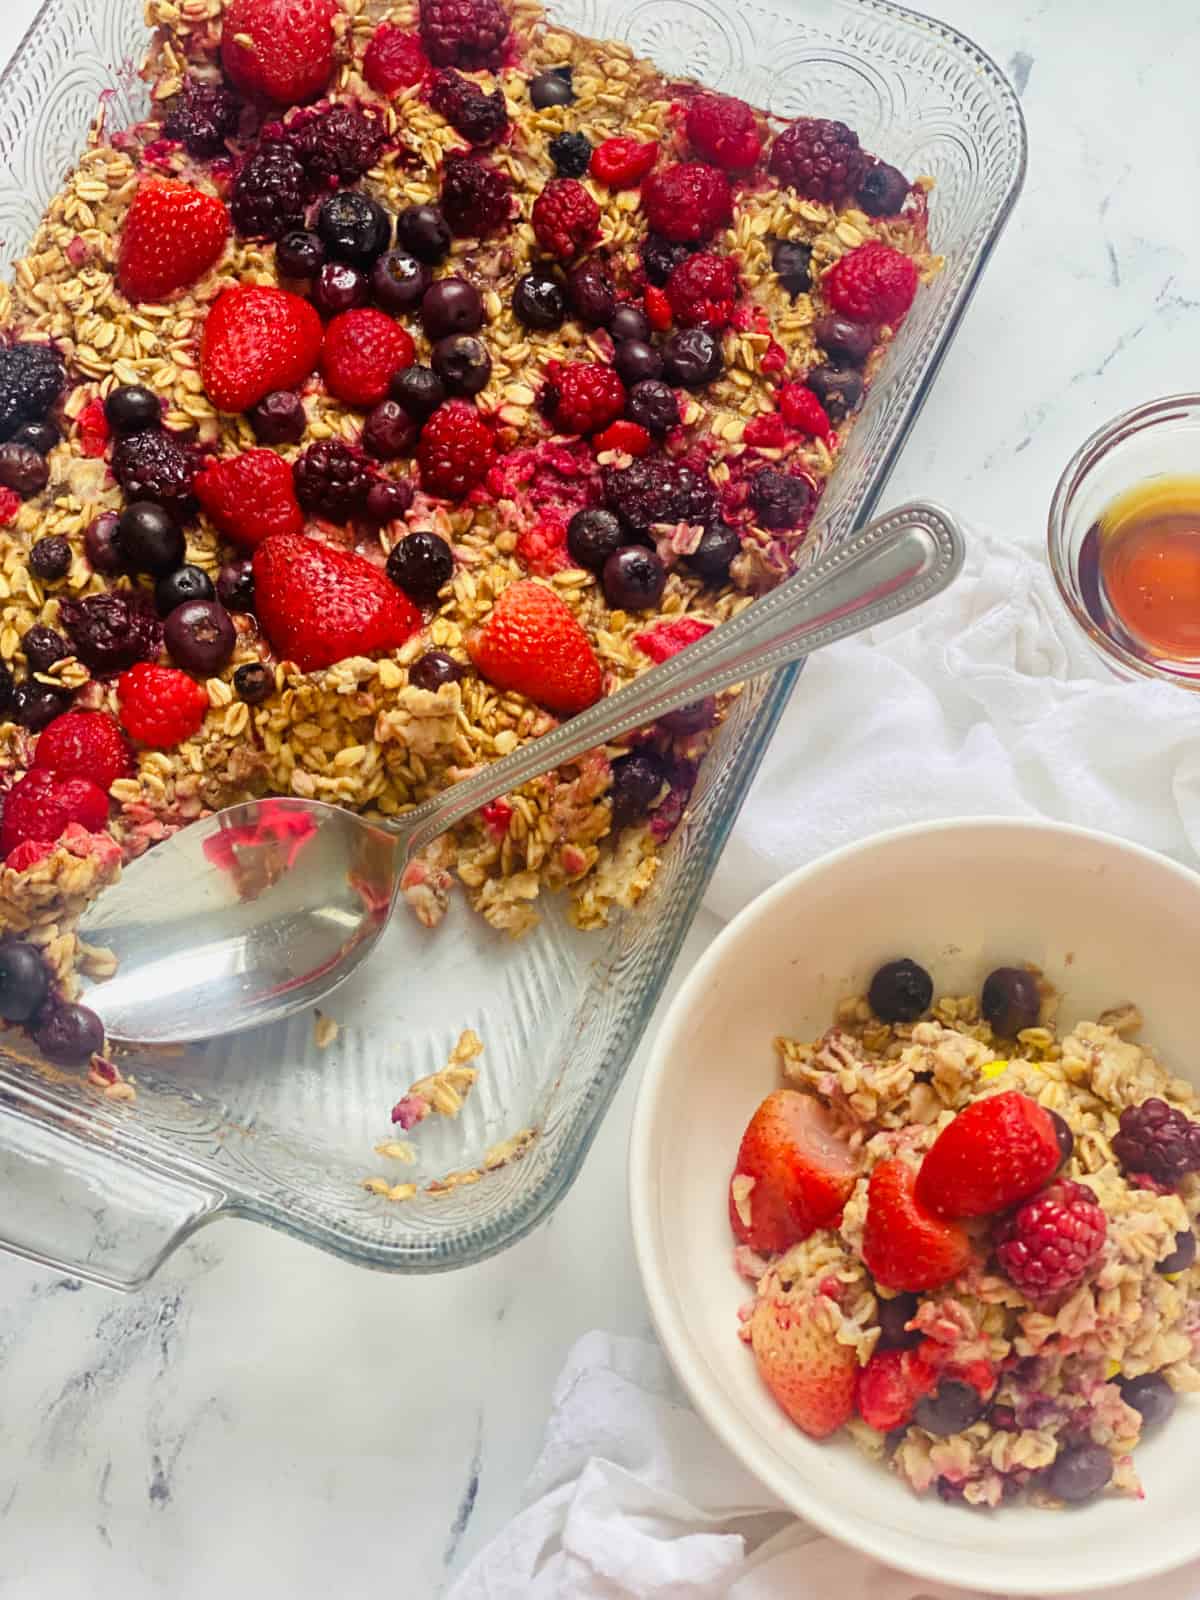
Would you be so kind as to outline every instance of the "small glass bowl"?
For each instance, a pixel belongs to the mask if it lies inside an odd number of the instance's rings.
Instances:
[[[1182,394],[1148,402],[1115,418],[1092,435],[1071,458],[1056,487],[1048,517],[1049,564],[1065,606],[1112,671],[1124,679],[1149,678],[1200,691],[1200,660],[1177,660],[1151,653],[1128,634],[1106,605],[1100,580],[1098,523],[1101,516],[1121,494],[1156,477],[1195,476],[1200,472],[1200,394]]]

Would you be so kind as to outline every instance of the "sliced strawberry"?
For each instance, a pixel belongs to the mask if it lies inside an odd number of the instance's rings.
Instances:
[[[321,320],[312,305],[297,295],[270,286],[242,285],[224,291],[208,314],[201,346],[201,374],[208,397],[218,410],[234,413],[248,410],[270,392],[295,389],[315,370],[324,335]]]
[[[549,588],[531,580],[522,580],[505,588],[479,631],[468,642],[468,648],[478,672],[499,689],[516,691],[559,715],[573,715],[593,704],[603,693],[603,673],[586,633],[565,602]]]
[[[229,0],[224,17],[222,33],[222,63],[231,80],[246,93],[259,95],[281,106],[297,105],[316,98],[326,89],[334,67],[334,19],[341,9],[335,0]]]
[[[306,522],[296,497],[292,467],[271,449],[259,449],[213,462],[196,476],[194,488],[203,508],[219,531],[239,543],[253,547],[274,533],[301,533]]]
[[[28,772],[7,791],[0,823],[0,857],[6,857],[19,846],[30,841],[53,844],[73,822],[92,832],[102,830],[107,824],[109,802],[104,790],[87,778],[75,776],[60,777],[43,768]]]
[[[757,1251],[782,1252],[832,1220],[843,1208],[853,1188],[857,1163],[845,1140],[838,1136],[832,1115],[814,1096],[787,1089],[773,1091],[759,1106],[743,1135],[730,1187],[729,1214],[735,1237]]]
[[[119,246],[117,274],[120,290],[133,302],[156,302],[195,282],[214,266],[224,251],[230,228],[228,211],[221,200],[179,181],[154,179],[140,186],[127,212]]]
[[[947,1283],[967,1268],[972,1252],[970,1240],[960,1225],[937,1218],[920,1204],[915,1194],[916,1175],[906,1162],[893,1159],[879,1162],[871,1173],[862,1249],[863,1260],[879,1284],[891,1290],[918,1293]]]
[[[1040,1189],[1053,1175],[1062,1161],[1051,1113],[1029,1097],[1013,1090],[970,1103],[941,1133],[924,1159],[916,1186],[917,1200],[930,1211],[942,1217],[973,1217],[1003,1212]]]
[[[751,1342],[760,1376],[782,1409],[796,1425],[813,1438],[824,1439],[841,1427],[852,1415],[857,1359],[853,1348],[836,1338],[836,1308],[824,1296],[802,1289],[787,1295],[766,1295],[757,1301],[750,1322]]]

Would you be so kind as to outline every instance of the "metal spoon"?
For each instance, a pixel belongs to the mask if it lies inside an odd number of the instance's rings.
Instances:
[[[441,834],[504,794],[682,706],[897,616],[944,590],[962,568],[962,533],[945,510],[914,502],[867,526],[739,615],[626,688],[396,820],[368,822],[349,810],[294,797],[238,804],[190,825],[133,862],[84,917],[81,930],[88,942],[109,947],[119,959],[116,975],[93,988],[87,997],[116,1041],[152,1043],[210,1038],[287,1017],[322,1000],[365,962],[383,932],[406,864]]]

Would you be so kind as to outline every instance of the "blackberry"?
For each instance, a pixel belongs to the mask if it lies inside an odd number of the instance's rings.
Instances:
[[[592,155],[592,145],[586,136],[578,132],[565,132],[555,136],[549,143],[549,152],[559,177],[581,178],[587,171]]]
[[[483,237],[502,228],[510,220],[512,208],[511,184],[506,175],[483,161],[452,152],[445,157],[441,195],[441,210],[454,235]]]
[[[21,343],[0,348],[0,441],[9,440],[23,423],[43,420],[59,397],[66,380],[65,368],[62,359],[50,345],[42,343]]]
[[[162,623],[155,613],[149,595],[124,591],[109,591],[60,604],[60,619],[79,659],[93,674],[106,675],[124,671],[138,662],[156,660],[162,648]]]
[[[431,108],[442,116],[474,147],[483,147],[496,144],[502,139],[508,127],[508,118],[503,91],[497,87],[491,94],[484,93],[475,83],[452,70],[447,69],[437,74],[429,96]]]
[[[750,502],[756,521],[762,528],[772,531],[781,531],[794,529],[801,525],[813,502],[813,490],[806,479],[766,468],[755,474],[750,487]]]
[[[315,442],[294,462],[293,471],[297,496],[302,507],[333,522],[347,522],[363,512],[373,480],[372,473],[360,455],[340,440],[334,438]]]
[[[646,237],[640,248],[640,254],[646,278],[650,283],[660,287],[664,286],[674,268],[694,252],[694,247],[681,243],[674,243],[652,230]]]
[[[232,220],[238,233],[244,237],[279,240],[286,234],[303,228],[309,188],[304,166],[294,151],[285,144],[270,144],[264,146],[246,162],[236,178],[231,203]]]
[[[1112,1148],[1127,1176],[1144,1175],[1169,1188],[1174,1188],[1184,1176],[1200,1169],[1200,1124],[1157,1097],[1151,1097],[1137,1106],[1125,1107],[1120,1116],[1118,1133],[1112,1138]]]
[[[311,184],[317,188],[329,188],[353,184],[378,163],[387,141],[385,128],[375,112],[340,103],[297,113],[285,130],[285,140],[300,162]]]
[[[768,164],[771,174],[806,198],[837,205],[856,192],[868,161],[856,135],[843,122],[801,117],[784,129],[775,140]]]
[[[660,458],[643,458],[624,468],[603,468],[602,484],[606,502],[636,534],[645,535],[654,524],[683,522],[706,525],[716,514],[715,494],[710,483],[688,467]]]
[[[196,467],[192,454],[171,435],[163,431],[153,430],[134,434],[119,440],[113,451],[112,470],[130,502],[149,500],[161,505],[182,521],[196,510],[193,488]]]
[[[236,134],[240,119],[240,102],[234,93],[224,85],[191,77],[186,80],[181,93],[172,100],[162,129],[165,137],[182,142],[189,154],[199,159],[208,159],[224,154],[227,140]]]
[[[45,625],[37,624],[27,630],[20,642],[30,674],[45,674],[59,661],[72,655],[72,649],[62,634]]]
[[[641,750],[616,759],[612,764],[612,783],[610,793],[612,812],[612,828],[614,832],[640,820],[650,809],[658,798],[667,780],[666,767],[661,757],[649,750]]]
[[[499,0],[421,0],[419,11],[421,41],[427,56],[436,66],[455,65],[471,70],[499,65],[504,45],[510,30],[509,18]]]

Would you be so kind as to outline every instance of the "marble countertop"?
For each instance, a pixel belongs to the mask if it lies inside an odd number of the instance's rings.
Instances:
[[[548,1225],[502,1257],[450,1277],[391,1279],[356,1269],[260,1228],[225,1222],[185,1244],[142,1295],[123,1299],[0,1257],[0,1518],[4,1519],[0,1594],[50,1600],[69,1593],[95,1600],[369,1593],[382,1583],[433,1600],[466,1558],[517,1509],[521,1482],[537,1451],[554,1378],[573,1339],[593,1326],[640,1335],[650,1331],[629,1240],[624,1189],[625,1146],[638,1071],[634,1065],[574,1190]],[[1189,185],[1200,161],[1191,53],[1178,48],[1194,21],[1185,0],[1130,7],[1125,0],[927,0],[1005,66],[1023,95],[1033,151],[1026,190],[921,417],[883,503],[923,493],[1022,541],[1040,542],[1052,486],[1069,452],[1105,418],[1145,398],[1195,387],[1200,274]],[[0,59],[5,59],[35,11],[35,0],[9,0],[0,10]],[[719,926],[707,915],[695,926],[680,962],[684,972]]]

